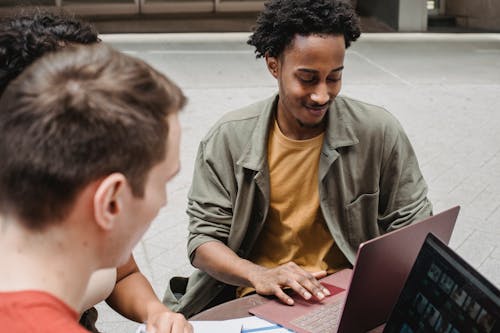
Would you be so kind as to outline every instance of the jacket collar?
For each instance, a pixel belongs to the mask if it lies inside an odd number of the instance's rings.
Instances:
[[[251,137],[240,158],[237,163],[241,166],[245,168],[257,171],[262,170],[267,166],[267,150],[269,129],[274,119],[274,113],[276,109],[278,100],[278,93],[263,101],[263,104],[258,103],[262,108],[262,112],[259,116]],[[342,96],[338,96],[330,107],[328,117],[328,124],[325,135],[325,140],[323,144],[322,153],[328,160],[332,161],[339,155],[335,150],[340,147],[351,146],[360,143],[354,131],[352,123],[346,114],[347,108]]]
[[[355,133],[350,113],[343,97],[341,96],[337,96],[329,109],[327,129],[325,135],[325,141],[323,147],[323,152],[326,153],[329,151],[342,147],[355,145],[360,142]]]
[[[258,117],[257,123],[245,148],[242,155],[238,161],[238,165],[251,170],[260,171],[264,170],[267,166],[267,150],[269,129],[274,119],[274,111],[276,110],[278,98],[278,94],[274,94],[271,98],[265,99],[262,103],[258,103],[258,107],[262,107],[262,111]]]

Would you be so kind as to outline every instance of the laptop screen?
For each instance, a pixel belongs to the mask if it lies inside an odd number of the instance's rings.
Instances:
[[[421,249],[404,287],[383,332],[413,333],[422,332],[438,332],[449,333],[468,332],[487,333],[500,332],[500,293],[498,289],[483,277],[479,273],[433,235],[429,233]]]

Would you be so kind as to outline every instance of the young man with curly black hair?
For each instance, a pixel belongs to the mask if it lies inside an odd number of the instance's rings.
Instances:
[[[358,19],[349,3],[338,0],[270,0],[258,18],[256,27],[248,42],[256,48],[257,57],[263,57],[270,73],[277,81],[279,94],[226,115],[212,128],[200,144],[188,202],[189,228],[188,251],[193,265],[199,269],[186,282],[174,277],[163,301],[187,316],[225,300],[254,292],[264,295],[273,295],[286,304],[293,305],[293,301],[282,289],[291,288],[305,299],[321,300],[329,293],[317,279],[352,265],[359,243],[427,217],[433,212],[427,196],[427,186],[420,171],[413,149],[398,121],[384,109],[339,95],[341,88],[345,51],[360,35]],[[172,292],[186,293],[179,299]]]
[[[56,51],[61,51],[72,45],[89,45],[99,42],[98,32],[90,23],[80,20],[69,14],[62,12],[55,13],[39,9],[23,9],[11,18],[6,18],[0,21],[0,96],[8,85],[34,62],[43,56]],[[112,308],[127,318],[140,322],[147,322],[150,329],[155,328],[157,333],[165,333],[170,332],[176,327],[189,327],[183,316],[174,313],[161,303],[146,278],[140,271],[133,257],[131,255],[128,261],[119,267],[99,270],[93,274],[79,308],[78,312],[82,313],[81,322],[86,328],[96,332],[95,323],[98,314],[93,306],[105,299]]]
[[[69,44],[91,44],[99,41],[97,30],[90,24],[80,20],[72,16],[61,13],[57,14],[38,9],[24,10],[18,13],[14,17],[3,19],[0,24],[0,93],[4,90],[10,81],[17,77],[24,69],[37,59],[48,52],[55,51],[64,47]]]

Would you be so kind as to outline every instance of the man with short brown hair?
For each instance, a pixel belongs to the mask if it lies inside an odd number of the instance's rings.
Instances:
[[[174,83],[142,61],[120,53],[104,45],[71,47],[38,60],[9,85],[1,97],[0,124],[0,243],[2,273],[0,277],[0,326],[8,332],[86,332],[76,323],[83,296],[92,272],[100,268],[115,267],[124,263],[158,211],[166,202],[165,184],[179,171],[179,128],[177,113],[185,105],[185,97]],[[180,315],[172,314],[183,320],[173,321],[171,332],[191,332],[191,327]]]
[[[70,45],[87,45],[99,42],[98,32],[93,25],[65,12],[54,12],[37,8],[20,8],[16,15],[0,20],[0,96],[12,80],[13,80],[36,60],[48,53],[59,51]],[[148,322],[149,326],[155,327],[159,333],[169,333],[175,317],[169,309],[160,302],[147,279],[140,271],[132,255],[128,261],[119,267],[99,270],[92,275],[79,312],[83,312],[80,319],[81,324],[92,332],[97,332],[95,325],[97,318],[97,312],[93,306],[104,300],[116,311],[127,318],[140,322]]]

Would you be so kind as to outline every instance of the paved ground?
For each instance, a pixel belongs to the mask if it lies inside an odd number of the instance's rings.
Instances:
[[[348,50],[345,65],[343,94],[386,107],[402,122],[413,144],[430,188],[430,194],[436,213],[459,203],[462,207],[450,246],[495,284],[500,285],[500,34],[366,34]],[[103,40],[126,52],[144,59],[164,72],[181,85],[190,101],[181,118],[183,131],[182,152],[182,172],[168,187],[169,204],[160,214],[134,253],[141,269],[150,280],[158,296],[162,297],[167,282],[172,275],[187,275],[193,270],[186,257],[186,197],[192,174],[192,165],[199,140],[222,114],[234,108],[268,96],[275,91],[275,83],[264,67],[263,61],[254,58],[252,49],[245,44],[246,34],[103,35]],[[136,325],[114,313],[104,304],[99,304],[100,318],[98,327],[105,332],[133,332]]]

